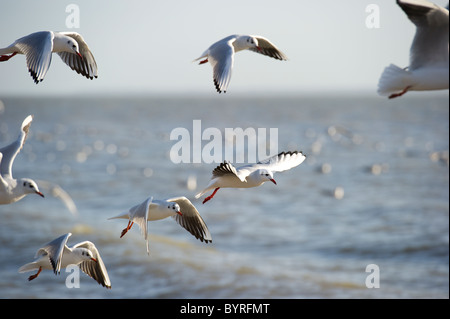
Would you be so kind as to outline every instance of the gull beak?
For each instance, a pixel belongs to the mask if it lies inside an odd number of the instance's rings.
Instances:
[[[181,211],[177,211],[176,213],[181,216],[182,216],[182,215]]]
[[[260,52],[262,52],[262,50],[260,46],[256,46],[257,50]]]
[[[45,198],[44,194],[42,192],[38,191],[36,191],[36,195],[37,194],[43,198]]]
[[[274,179],[270,179],[270,181],[274,183],[276,185],[277,185],[276,181]]]
[[[98,262],[98,260],[94,258],[91,258],[92,261],[97,262]]]
[[[83,59],[82,55],[78,52],[76,52],[77,55],[82,59]]]

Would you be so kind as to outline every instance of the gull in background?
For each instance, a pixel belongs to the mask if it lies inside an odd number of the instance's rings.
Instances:
[[[385,68],[378,83],[378,93],[381,95],[389,95],[390,99],[401,96],[409,91],[437,90],[449,88],[449,12],[448,7],[444,8],[424,0],[397,0],[397,4],[401,7],[408,17],[416,26],[416,33],[410,51],[410,65],[403,69],[393,64]]]
[[[96,61],[87,44],[81,35],[75,32],[66,32],[40,31],[23,37],[17,40],[6,48],[0,48],[0,62],[7,61],[17,54],[24,54],[26,57],[27,66],[31,76],[36,84],[43,80],[50,66],[53,52],[57,53],[66,64],[73,70],[89,79],[97,78],[98,74]]]
[[[106,268],[96,247],[91,241],[84,241],[74,245],[70,248],[66,245],[68,238],[73,234],[67,233],[46,244],[37,251],[35,258],[36,260],[30,263],[26,264],[19,268],[19,273],[32,271],[38,268],[38,272],[28,278],[29,281],[34,280],[40,274],[43,269],[51,269],[55,274],[59,274],[62,268],[65,268],[70,265],[78,265],[81,270],[100,284],[108,289],[112,286]]]
[[[167,200],[153,200],[153,197],[149,197],[141,203],[129,209],[129,211],[108,219],[128,219],[129,221],[127,226],[122,232],[120,238],[121,238],[130,230],[134,223],[138,224],[146,241],[147,251],[149,255],[148,233],[147,222],[163,219],[172,216],[176,221],[179,224],[188,231],[196,238],[203,242],[207,243],[212,242],[212,238],[206,224],[193,204],[185,196],[166,199]]]
[[[220,188],[249,188],[259,186],[268,181],[270,181],[276,185],[276,182],[273,177],[273,173],[288,170],[299,165],[304,161],[306,157],[302,152],[296,151],[292,152],[282,152],[265,160],[261,161],[256,164],[246,165],[236,169],[231,163],[225,161],[215,168],[212,173],[212,179],[205,189],[204,189],[194,197],[198,198],[210,190],[214,190],[212,194],[204,199],[203,204],[212,199]]]
[[[33,117],[34,116],[30,115],[26,117],[21,126],[21,130],[17,140],[6,146],[0,149],[0,204],[10,204],[18,201],[29,194],[37,194],[44,198],[44,195],[40,192],[36,182],[28,178],[14,179],[12,175],[12,168],[15,158],[22,148],[27,137]]]
[[[287,60],[286,55],[282,52],[272,43],[267,39],[261,36],[247,35],[231,35],[213,44],[198,58],[193,61],[203,60],[198,63],[201,64],[210,62],[213,68],[213,82],[218,93],[226,92],[230,81],[234,60],[235,53],[244,50],[249,50],[280,60]]]

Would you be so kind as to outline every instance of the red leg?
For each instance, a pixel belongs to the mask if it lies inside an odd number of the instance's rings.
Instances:
[[[391,94],[389,97],[389,99],[395,98],[403,95],[411,88],[411,86],[407,86],[402,92],[398,93]]]
[[[35,275],[31,275],[28,279],[30,281],[38,277],[38,276],[42,270],[42,266],[41,268],[40,266],[38,271]]]
[[[16,52],[12,53],[14,54],[8,55],[0,55],[0,62],[8,61],[8,60],[13,57],[18,53]]]
[[[206,58],[206,59],[199,62],[199,66],[201,64],[207,63],[208,62],[208,58]]]
[[[217,187],[210,196],[206,197],[203,202],[203,204],[205,203],[214,197],[214,196],[219,189],[219,187]]]
[[[127,226],[122,232],[120,238],[121,238],[130,230],[134,223],[135,222],[129,221]]]

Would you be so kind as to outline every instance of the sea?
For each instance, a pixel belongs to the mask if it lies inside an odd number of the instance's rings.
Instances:
[[[393,100],[370,94],[251,95],[147,96],[0,97],[0,148],[17,139],[22,121],[30,114],[34,116],[25,145],[14,162],[14,178],[27,177],[38,182],[46,198],[30,195],[15,203],[0,206],[0,298],[126,299],[449,299],[449,91],[427,92],[412,92]],[[194,195],[209,183],[212,171],[221,161],[211,161],[212,155],[220,159],[219,148],[211,144],[232,147],[238,142],[225,136],[226,129],[250,129],[259,134],[258,149],[269,154],[273,146],[278,152],[300,150],[308,157],[300,166],[274,175],[277,185],[266,183],[257,188],[241,189],[221,188],[212,200],[204,204]],[[51,240],[70,232],[68,246],[88,240],[96,245],[110,277],[112,288],[106,289],[83,273],[61,271],[58,275],[46,269],[34,281],[27,281],[30,273],[18,273],[19,267],[33,260],[38,249]],[[127,220],[107,219],[120,214],[151,196],[156,200],[185,195],[195,205],[208,227],[213,239],[208,245],[196,239],[171,218],[149,222],[149,255],[137,224],[123,238],[119,238]],[[56,195],[55,189],[64,189],[77,207],[72,212]],[[190,151],[189,161],[174,161],[174,155]],[[255,144],[247,142],[243,159],[250,158]],[[182,135],[176,135],[180,130],[187,133],[180,149]],[[202,152],[201,161],[192,159]]]

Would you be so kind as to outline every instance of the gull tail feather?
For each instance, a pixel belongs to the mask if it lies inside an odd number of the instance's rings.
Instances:
[[[380,78],[378,85],[378,94],[383,96],[402,91],[406,87],[410,84],[408,80],[410,77],[410,72],[395,65],[391,64],[385,68]]]
[[[211,189],[212,188],[205,188],[205,189],[195,195],[196,200],[197,199],[199,198]]]
[[[24,265],[19,268],[18,272],[21,273],[27,272],[35,270],[39,268],[35,262],[31,262]]]
[[[125,213],[123,213],[119,215],[112,217],[108,218],[108,220],[115,219],[129,219],[129,215],[126,211]]]

